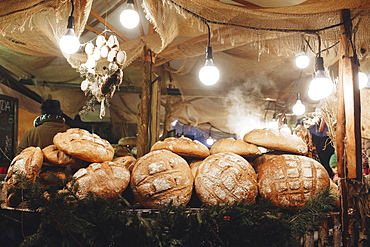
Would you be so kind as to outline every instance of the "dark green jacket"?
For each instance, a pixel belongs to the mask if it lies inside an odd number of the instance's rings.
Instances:
[[[42,149],[47,146],[53,144],[53,138],[57,133],[61,132],[65,132],[69,127],[63,123],[59,122],[45,122],[40,125],[29,130],[28,130],[22,138],[18,146],[17,153],[18,154],[24,149],[31,146],[38,147]]]

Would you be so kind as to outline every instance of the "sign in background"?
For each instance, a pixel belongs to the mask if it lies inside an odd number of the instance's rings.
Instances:
[[[17,133],[18,111],[18,99],[0,94],[0,167],[5,167],[9,166],[10,162],[14,158],[16,145],[17,141]]]

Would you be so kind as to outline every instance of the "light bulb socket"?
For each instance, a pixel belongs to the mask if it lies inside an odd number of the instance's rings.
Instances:
[[[71,28],[72,30],[74,27],[74,18],[72,15],[68,17],[68,22],[67,29]]]
[[[213,60],[212,46],[211,48],[211,46],[207,46],[206,51],[206,60],[212,59]]]
[[[127,4],[134,4],[134,0],[127,0]]]
[[[322,57],[320,56],[316,58],[315,70],[317,71],[320,70],[324,71],[324,62]]]

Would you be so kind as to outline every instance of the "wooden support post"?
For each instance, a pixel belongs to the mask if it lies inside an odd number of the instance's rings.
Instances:
[[[343,89],[346,121],[346,160],[348,171],[348,178],[353,178],[362,179],[361,131],[361,119],[360,92],[358,82],[358,63],[356,53],[351,41],[352,33],[350,10],[346,9],[342,11],[342,22],[345,24],[341,26],[342,36],[341,44]]]
[[[151,88],[151,59],[148,59],[148,50],[145,46],[144,51],[144,56],[145,56],[143,64],[143,84],[141,96],[141,101],[139,106],[138,123],[138,131],[137,148],[138,150],[137,157],[141,157],[146,154],[149,150],[148,139],[149,141],[148,135],[149,119],[149,115]]]
[[[341,19],[344,24],[340,27],[342,36],[340,46],[339,74],[338,89],[338,112],[337,119],[336,142],[336,146],[338,169],[340,180],[341,202],[341,218],[343,237],[343,246],[350,246],[348,229],[349,225],[348,208],[348,191],[347,178],[362,178],[362,172],[361,148],[360,107],[360,94],[357,81],[357,59],[355,49],[353,49],[351,40],[352,32],[351,18],[349,9],[345,9],[341,11]]]
[[[321,222],[319,226],[318,235],[318,247],[325,247],[330,246],[329,239],[329,223],[328,225],[329,218],[327,217],[325,217]]]
[[[340,215],[336,213],[332,214],[331,214],[333,221],[333,247],[340,247],[344,246],[342,244],[341,224]]]
[[[151,97],[151,105],[150,112],[151,110],[150,127],[150,147],[156,142],[159,140],[160,119],[160,115],[161,97],[161,77],[158,77],[153,80],[151,88],[152,88]]]

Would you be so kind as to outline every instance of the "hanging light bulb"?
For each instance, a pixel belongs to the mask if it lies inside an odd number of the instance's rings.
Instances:
[[[304,105],[302,104],[301,100],[297,100],[296,104],[294,105],[292,109],[294,114],[297,115],[302,115],[304,114],[306,109]]]
[[[302,103],[300,99],[300,95],[298,92],[297,96],[297,100],[296,103],[293,107],[292,109],[294,114],[297,115],[303,115],[305,112],[306,108]]]
[[[324,71],[323,58],[319,56],[316,60],[316,70],[315,77],[311,82],[309,88],[308,95],[311,99],[316,101],[327,97],[332,93],[334,86],[332,81],[325,75]]]
[[[307,68],[310,62],[310,60],[308,56],[304,53],[302,53],[296,57],[295,63],[298,68],[302,69]]]
[[[134,0],[128,0],[127,3],[127,7],[120,15],[120,21],[123,26],[128,29],[132,29],[138,26],[140,19],[138,12],[135,10],[134,5]]]
[[[201,82],[206,85],[214,85],[218,81],[220,77],[220,73],[217,67],[215,66],[214,65],[213,61],[212,48],[210,45],[210,28],[208,24],[209,23],[204,23],[207,25],[208,31],[208,44],[206,50],[206,58],[205,65],[200,69],[199,73],[199,77]]]
[[[291,130],[288,125],[287,123],[287,119],[288,118],[284,117],[283,124],[280,129],[281,132],[283,132],[291,134]]]
[[[358,74],[359,88],[360,90],[364,88],[365,88],[366,84],[367,86],[368,80],[368,76],[363,72],[359,72]]]
[[[76,53],[80,47],[80,43],[78,38],[75,36],[74,29],[74,19],[73,15],[74,9],[74,4],[71,0],[72,6],[71,14],[68,19],[67,31],[65,35],[61,37],[61,39],[59,41],[59,45],[61,49],[64,53],[71,54]]]
[[[207,145],[210,145],[208,146],[213,145],[214,141],[214,139],[210,136],[209,136],[206,141]]]
[[[206,140],[206,144],[209,146],[213,145],[215,141],[211,136],[211,131],[212,125],[209,130],[209,136]]]

